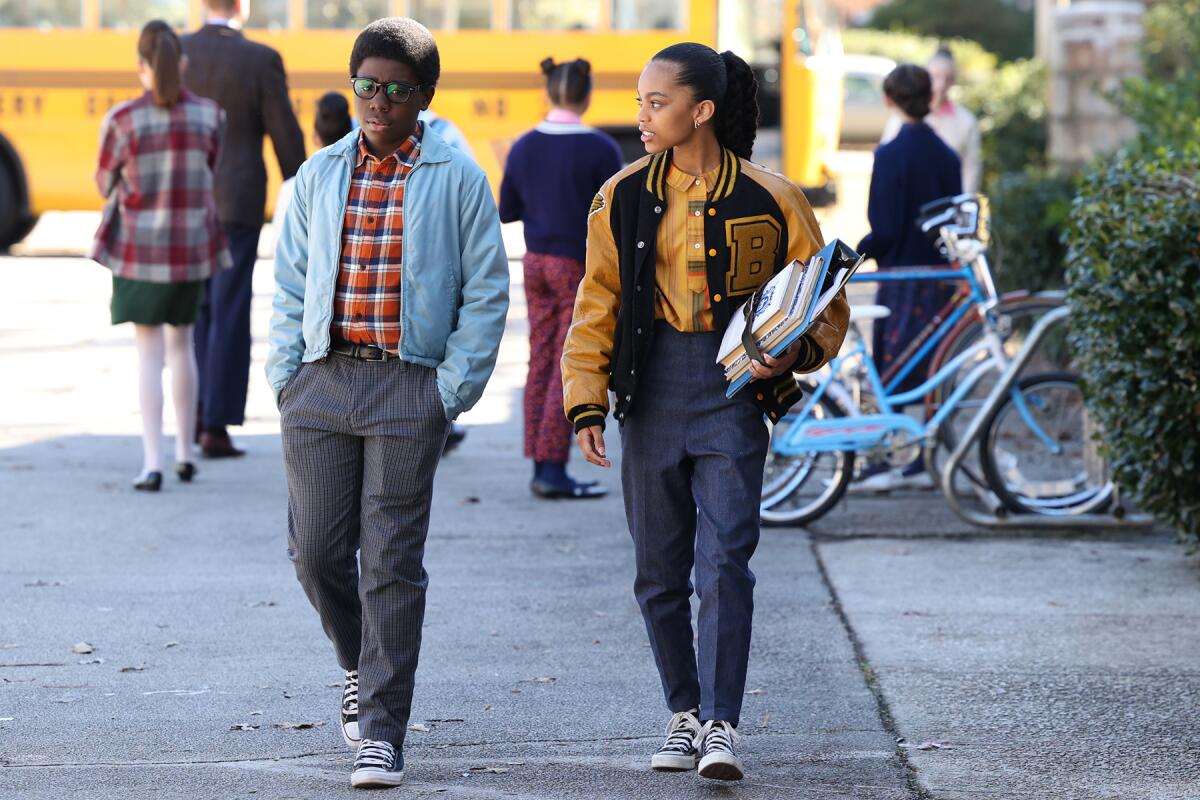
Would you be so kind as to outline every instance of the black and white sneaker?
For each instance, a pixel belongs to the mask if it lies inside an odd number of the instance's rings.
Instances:
[[[343,739],[349,748],[357,750],[362,741],[359,731],[358,716],[358,670],[350,670],[345,673],[344,691],[340,715]]]
[[[351,779],[352,788],[385,788],[401,785],[404,777],[402,756],[398,754],[394,746],[388,742],[364,739],[359,746]]]
[[[696,710],[675,713],[667,726],[667,737],[664,743],[651,758],[652,769],[666,771],[682,771],[695,769],[698,755],[697,744],[701,729]]]
[[[708,721],[702,728],[697,740],[700,744],[701,756],[699,766],[699,775],[704,778],[729,781],[740,780],[744,777],[743,764],[736,754],[735,747],[738,735],[734,727],[726,721]]]

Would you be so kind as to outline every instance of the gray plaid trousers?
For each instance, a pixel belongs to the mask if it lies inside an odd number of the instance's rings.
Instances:
[[[316,609],[342,668],[360,670],[359,721],[362,736],[402,746],[409,717],[421,639],[428,576],[422,562],[429,521],[434,475],[449,429],[432,369],[398,360],[374,362],[333,354],[322,361],[304,364],[285,387],[281,399],[283,449],[288,485],[288,551],[301,586]]]

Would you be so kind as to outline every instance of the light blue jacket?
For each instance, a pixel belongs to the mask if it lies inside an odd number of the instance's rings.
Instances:
[[[420,154],[405,184],[402,260],[400,359],[436,369],[439,392],[448,419],[453,419],[478,401],[495,365],[508,307],[509,272],[497,211],[484,172],[468,157],[448,146],[429,126],[425,126]],[[360,132],[356,130],[307,159],[295,177],[293,198],[277,241],[275,257],[275,288],[266,373],[277,400],[301,364],[325,358],[330,349],[330,332],[348,189]]]

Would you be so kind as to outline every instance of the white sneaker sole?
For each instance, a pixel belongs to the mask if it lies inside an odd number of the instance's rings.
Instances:
[[[342,724],[339,717],[339,723],[345,744],[352,750],[356,750],[361,743],[361,736],[359,732],[358,722],[354,722]]]
[[[727,753],[713,753],[701,758],[698,772],[700,777],[714,780],[731,781],[741,780],[744,776],[744,770],[741,760],[735,755]]]
[[[351,787],[356,788],[387,788],[402,785],[404,776],[404,771],[390,771],[377,768],[361,768],[354,771],[351,776]]]
[[[651,764],[652,769],[662,771],[690,771],[696,769],[696,758],[694,754],[690,756],[666,753],[657,753],[652,756]]]

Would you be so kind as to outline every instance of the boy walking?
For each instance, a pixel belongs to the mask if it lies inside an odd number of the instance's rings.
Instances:
[[[428,575],[422,565],[435,469],[453,418],[476,403],[493,369],[507,311],[508,274],[497,212],[484,173],[470,159],[454,150],[416,118],[432,101],[440,70],[438,50],[430,31],[407,17],[374,21],[359,34],[350,58],[350,77],[361,127],[311,157],[296,175],[294,195],[277,246],[275,296],[266,373],[279,401],[288,488],[289,556],[346,673],[341,717],[343,738],[357,750],[352,787],[397,786],[403,778],[403,747],[418,660]]]

